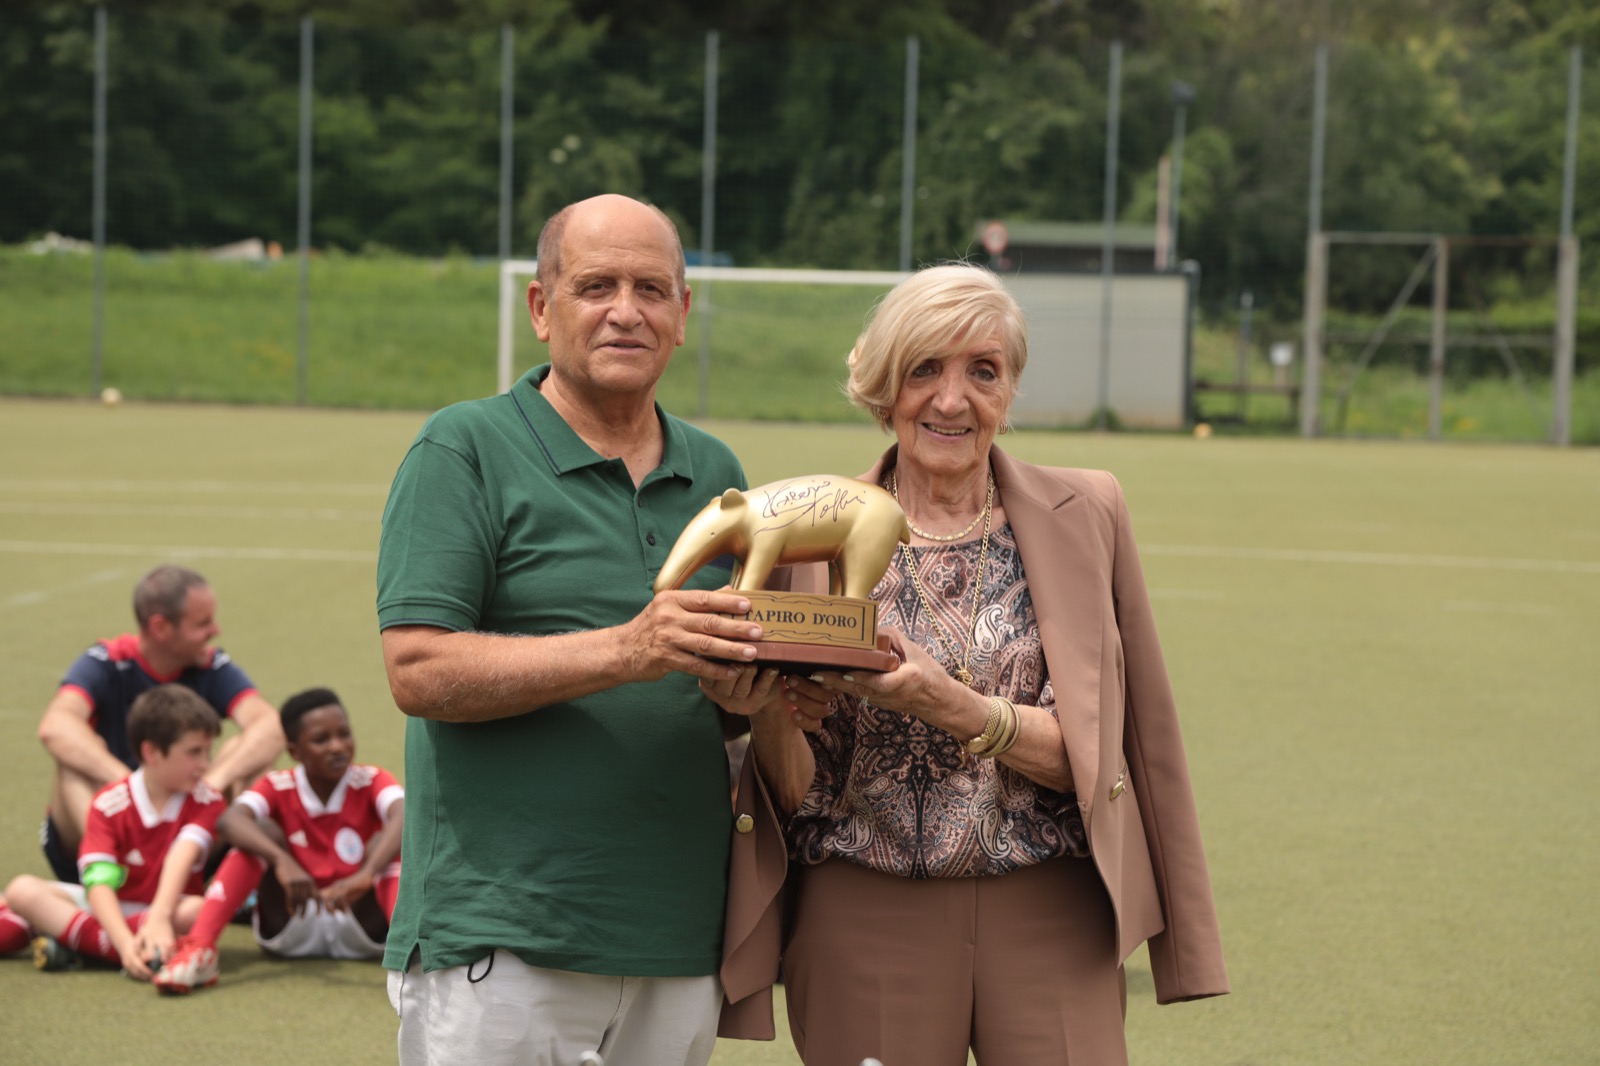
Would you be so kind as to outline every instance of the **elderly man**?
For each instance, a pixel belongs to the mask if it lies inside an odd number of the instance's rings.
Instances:
[[[277,711],[257,691],[249,676],[212,642],[219,636],[216,595],[204,577],[191,569],[165,564],[148,572],[135,586],[133,604],[138,631],[92,645],[72,664],[41,719],[37,735],[57,765],[42,838],[45,853],[58,881],[77,883],[77,853],[92,797],[101,786],[128,775],[139,763],[138,751],[129,746],[127,714],[136,696],[161,683],[175,682],[195,690],[223,719],[232,718],[240,732],[225,743],[204,778],[218,791],[228,796],[250,783],[271,765],[286,746]]]
[[[607,194],[569,206],[550,219],[539,238],[539,271],[527,294],[533,326],[551,356],[501,396],[454,405],[430,417],[399,467],[384,515],[378,567],[378,615],[391,690],[407,722],[405,864],[386,955],[403,1064],[568,1064],[597,1049],[611,1066],[705,1064],[712,1053],[721,994],[718,971],[731,817],[723,736],[715,708],[698,686],[771,685],[773,675],[729,664],[753,660],[760,627],[724,616],[748,612],[748,600],[724,590],[728,570],[707,566],[685,590],[652,595],[652,583],[682,528],[705,502],[746,479],[726,445],[660,410],[654,392],[673,350],[683,343],[690,298],[678,233],[661,211],[625,197]]]

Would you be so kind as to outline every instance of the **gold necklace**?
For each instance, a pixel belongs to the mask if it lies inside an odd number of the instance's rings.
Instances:
[[[957,541],[970,534],[984,516],[984,512],[980,512],[967,527],[956,533],[946,535],[932,534],[921,529],[906,516],[907,523],[912,532],[926,540],[942,543],[949,543]],[[888,489],[898,502],[897,487],[897,472],[891,471]],[[988,476],[988,487],[989,499],[992,503],[992,495],[994,491],[994,481],[992,470]]]
[[[985,506],[981,517],[985,523],[974,587],[973,603],[965,645],[960,661],[950,672],[958,681],[970,688],[974,686],[976,678],[969,667],[970,656],[981,598],[983,576],[990,539],[995,482],[990,472]],[[935,635],[942,649],[951,661],[955,661],[953,638],[947,638],[945,627],[934,611],[918,575],[914,558],[909,545],[903,542],[899,546],[904,557],[907,570],[918,598],[935,626]],[[898,501],[893,473],[891,473],[891,492]]]

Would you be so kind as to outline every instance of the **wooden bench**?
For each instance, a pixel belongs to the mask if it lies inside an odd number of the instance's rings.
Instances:
[[[1298,418],[1301,386],[1297,383],[1239,382],[1235,381],[1221,382],[1197,378],[1192,385],[1196,393],[1214,393],[1231,394],[1239,398],[1240,414],[1232,417],[1241,417],[1245,400],[1251,394],[1278,395],[1287,397],[1289,406],[1289,417],[1291,421]]]

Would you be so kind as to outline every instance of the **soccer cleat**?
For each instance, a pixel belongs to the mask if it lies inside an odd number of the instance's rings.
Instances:
[[[53,972],[81,970],[84,966],[84,959],[80,954],[50,936],[38,936],[32,943],[33,956],[36,969],[47,972]]]
[[[160,992],[174,994],[188,994],[197,989],[214,986],[220,975],[218,955],[214,947],[196,943],[184,939],[178,942],[168,960],[154,977],[153,983]]]

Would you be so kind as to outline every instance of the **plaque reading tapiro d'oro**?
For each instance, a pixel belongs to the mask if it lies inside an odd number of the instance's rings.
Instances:
[[[711,502],[689,522],[672,549],[654,584],[656,591],[679,588],[701,565],[728,553],[739,561],[730,585],[751,600],[750,618],[764,628],[757,658],[811,665],[890,670],[899,662],[876,631],[876,606],[869,594],[887,568],[899,543],[909,543],[909,526],[896,500],[881,487],[845,477],[818,475],[778,481],[742,492],[732,488]],[[829,564],[829,595],[772,591],[763,588],[776,567],[817,562]]]
[[[764,641],[811,644],[858,648],[873,648],[876,644],[876,602],[844,597],[758,590],[745,593],[751,604],[747,619],[762,625]]]

